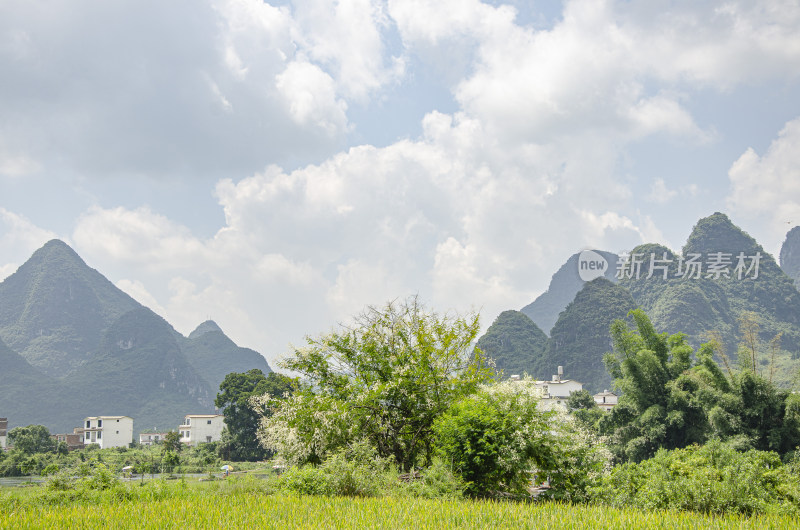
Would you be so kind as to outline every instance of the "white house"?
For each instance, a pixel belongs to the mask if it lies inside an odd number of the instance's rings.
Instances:
[[[7,418],[0,418],[0,450],[5,450],[7,446],[7,426],[8,422]]]
[[[602,392],[594,395],[594,400],[598,407],[605,411],[609,411],[614,408],[618,402],[618,396],[612,392],[605,390]]]
[[[223,421],[224,416],[220,414],[201,414],[191,415],[185,415],[183,423],[178,428],[180,435],[180,441],[189,445],[196,445],[200,443],[207,443],[221,440],[221,435],[224,425]]]
[[[560,408],[566,410],[566,402],[572,392],[578,391],[583,389],[583,384],[575,380],[563,379],[563,367],[559,366],[557,374],[552,376],[551,381],[534,381],[533,386],[542,392],[541,405],[543,410],[551,410],[555,408]],[[513,381],[520,381],[519,376],[512,375],[510,379]]]
[[[133,440],[133,419],[127,416],[98,416],[96,417],[85,417],[82,428],[83,444],[98,444],[100,448],[123,447],[128,447]]]
[[[161,433],[151,432],[146,433],[140,433],[139,438],[139,444],[147,446],[157,444],[162,442],[166,436],[166,432]]]

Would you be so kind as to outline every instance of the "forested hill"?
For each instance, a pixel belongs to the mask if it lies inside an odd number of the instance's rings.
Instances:
[[[99,272],[91,268],[63,241],[54,240],[47,243],[14,273],[0,284],[0,415],[8,417],[10,426],[40,423],[55,431],[71,431],[85,416],[125,414],[134,417],[136,430],[147,428],[174,429],[186,414],[214,411],[213,401],[224,374],[257,368],[266,373],[271,371],[263,356],[252,350],[236,346],[214,322],[203,323],[188,338],[181,335],[166,321],[119,289]]]
[[[623,315],[632,307],[639,306],[649,315],[657,329],[670,333],[683,332],[695,346],[717,335],[722,340],[727,354],[735,363],[742,336],[740,329],[742,318],[752,318],[758,325],[758,348],[768,349],[770,340],[780,334],[775,357],[775,381],[782,386],[789,385],[800,364],[800,296],[793,280],[787,275],[800,260],[800,230],[792,229],[781,253],[783,269],[753,238],[736,226],[721,212],[698,220],[680,253],[658,244],[640,245],[630,251],[630,258],[616,287],[610,284],[581,293],[560,316],[543,351],[540,343],[526,338],[525,334],[509,335],[513,328],[508,327],[504,340],[519,352],[519,360],[505,358],[503,363],[528,365],[528,373],[540,378],[548,378],[558,364],[565,367],[565,376],[582,382],[593,390],[605,388],[611,382],[601,363],[603,347],[610,348],[605,321],[610,321],[609,315]],[[554,276],[548,293],[553,293],[542,302],[544,295],[522,310],[529,314],[532,307],[542,307],[573,289],[575,284],[587,288],[598,280],[585,284],[578,277],[577,255],[572,257]],[[617,260],[607,258],[612,272],[617,273]]]
[[[695,345],[707,339],[709,332],[720,333],[728,352],[734,357],[741,338],[739,320],[749,312],[757,314],[762,342],[767,342],[777,334],[782,332],[781,343],[785,355],[796,357],[800,347],[800,294],[792,281],[769,254],[750,236],[732,223],[725,214],[716,213],[697,222],[680,256],[667,253],[670,260],[668,279],[657,273],[650,278],[625,278],[619,283],[630,290],[635,300],[650,317],[657,328],[669,333],[684,332]],[[719,253],[730,260],[728,274],[717,275],[709,266]],[[646,244],[633,250],[632,254],[661,256],[667,249]],[[704,268],[699,276],[685,265],[692,255],[699,255]],[[740,253],[743,258],[743,270],[736,270]],[[679,274],[679,257],[683,259],[684,270]],[[753,263],[755,256],[759,256],[757,267]]]
[[[528,316],[521,312],[512,310],[508,310],[501,313],[478,341],[477,345],[487,357],[494,361],[496,370],[505,376],[526,374],[533,375],[534,362],[543,355],[547,345],[548,337]]]
[[[578,271],[578,261],[579,253],[575,253],[567,261],[552,277],[547,291],[543,293],[531,303],[521,309],[522,313],[526,314],[538,327],[548,335],[560,314],[574,298],[585,282],[580,278]],[[610,281],[616,282],[615,273],[615,267],[618,258],[616,254],[603,251],[595,251],[605,259],[607,264],[604,277]]]

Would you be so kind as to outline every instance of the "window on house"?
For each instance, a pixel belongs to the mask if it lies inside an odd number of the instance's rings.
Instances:
[[[209,444],[212,440],[212,437],[210,436],[206,436],[206,440]]]
[[[86,428],[90,428],[91,424],[90,420],[86,420]]]
[[[119,433],[118,429],[116,432],[117,436]]]
[[[102,431],[98,431],[97,434],[97,438],[98,440],[101,439],[102,433]]]
[[[98,420],[97,424],[98,428],[102,427],[102,419],[98,419]]]
[[[212,421],[211,420],[207,420],[207,424],[210,425],[211,425]]]

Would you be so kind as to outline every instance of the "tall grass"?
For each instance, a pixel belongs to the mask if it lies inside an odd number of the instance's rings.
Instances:
[[[270,482],[249,478],[203,484],[154,482],[143,486],[128,484],[121,486],[129,494],[116,496],[109,493],[113,488],[99,493],[107,496],[56,504],[42,494],[45,488],[33,488],[22,493],[8,491],[0,493],[0,528],[225,528],[262,526],[268,528],[537,528],[618,528],[622,527],[681,528],[713,527],[718,528],[794,528],[796,521],[790,517],[770,516],[751,518],[740,516],[711,516],[685,512],[644,511],[595,506],[576,506],[552,502],[538,504],[450,499],[424,499],[408,497],[360,497],[356,498],[270,494]]]

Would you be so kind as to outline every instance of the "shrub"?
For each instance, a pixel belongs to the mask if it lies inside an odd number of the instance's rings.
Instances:
[[[299,467],[292,467],[280,477],[279,486],[282,490],[302,495],[329,495],[333,494],[333,489],[330,483],[328,474],[320,468],[309,464]]]
[[[435,458],[431,466],[421,471],[421,479],[404,482],[398,482],[396,475],[393,481],[397,486],[397,494],[433,499],[437,498],[446,499],[460,498],[464,496],[465,485],[461,476],[453,471],[451,467],[439,458]]]
[[[528,384],[507,382],[485,387],[478,394],[459,400],[435,421],[436,446],[439,456],[452,467],[463,479],[466,493],[473,496],[485,496],[504,492],[521,495],[526,495],[532,481],[535,468],[552,470],[554,441],[550,434],[547,420],[552,414],[540,411],[537,407],[539,396],[537,391]]]
[[[600,497],[604,502],[618,506],[633,506],[643,509],[675,509],[714,513],[734,512],[748,514],[775,512],[800,514],[800,480],[790,465],[784,465],[776,453],[754,450],[739,453],[729,445],[714,441],[701,447],[695,446],[670,451],[661,449],[653,458],[637,463],[628,463],[616,467],[605,480]]]

